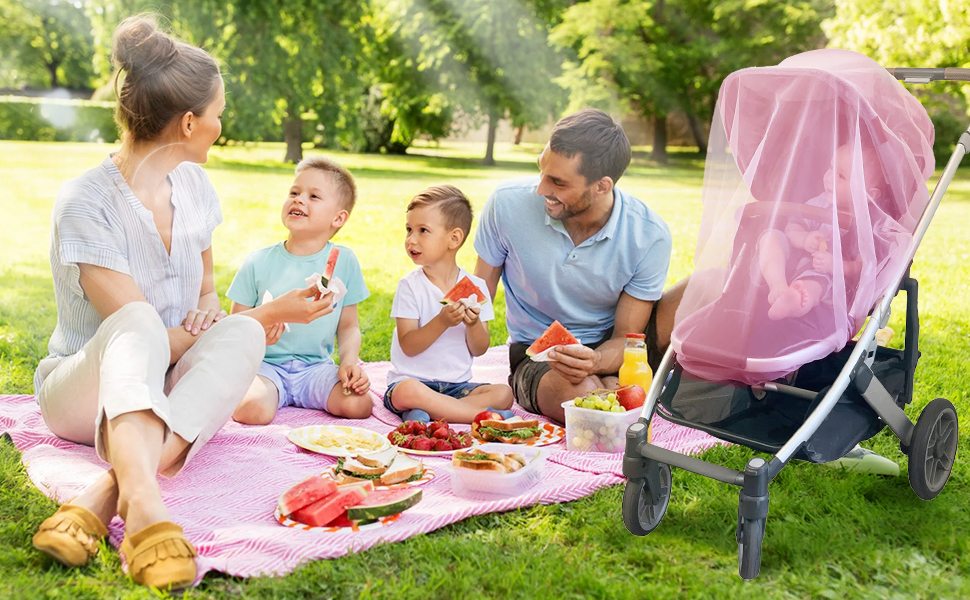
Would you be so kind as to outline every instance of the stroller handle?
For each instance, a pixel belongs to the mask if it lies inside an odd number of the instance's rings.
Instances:
[[[887,71],[896,78],[907,83],[928,83],[932,81],[957,81],[970,82],[970,68],[887,68]]]

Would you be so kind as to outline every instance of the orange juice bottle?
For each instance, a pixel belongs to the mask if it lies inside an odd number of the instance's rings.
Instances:
[[[630,385],[638,385],[643,389],[644,393],[648,393],[652,380],[652,371],[649,365],[645,341],[645,335],[641,333],[628,333],[626,337],[623,363],[619,371],[619,382],[621,386]],[[647,435],[648,442],[652,442],[652,422]]]

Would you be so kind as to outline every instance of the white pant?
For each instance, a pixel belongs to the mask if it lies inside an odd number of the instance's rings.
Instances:
[[[96,333],[76,354],[64,358],[51,357],[41,360],[35,375],[35,391],[45,423],[58,437],[78,443],[95,446],[100,457],[107,461],[103,437],[104,416],[109,420],[129,412],[151,410],[167,425],[166,438],[170,430],[192,444],[184,460],[168,469],[165,475],[175,475],[227,421],[253,381],[265,352],[264,328],[255,320],[242,314],[225,317],[199,336],[193,346],[170,368],[170,351],[168,333],[155,309],[146,302],[128,303],[103,321]]]

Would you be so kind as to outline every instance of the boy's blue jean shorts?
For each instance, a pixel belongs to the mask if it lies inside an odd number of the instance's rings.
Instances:
[[[434,381],[417,380],[434,391],[457,399],[467,396],[470,392],[479,387],[488,384],[474,382],[454,383]],[[404,412],[395,408],[391,402],[391,398],[393,389],[404,380],[402,380],[389,385],[384,395],[383,400],[384,407],[400,417],[403,417]]]
[[[330,394],[339,381],[337,374],[339,367],[331,362],[306,363],[298,360],[291,360],[278,365],[263,361],[257,374],[271,380],[278,390],[278,408],[289,406],[327,411],[328,399]]]

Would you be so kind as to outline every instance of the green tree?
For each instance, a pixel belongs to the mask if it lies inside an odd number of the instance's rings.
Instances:
[[[82,89],[91,87],[93,72],[93,42],[91,24],[81,4],[64,0],[0,0],[0,84],[13,87],[29,86],[54,88],[63,87]]]
[[[387,21],[395,23],[394,33],[400,48],[405,49],[420,77],[412,78],[433,95],[440,94],[441,105],[469,116],[475,122],[488,121],[488,135],[484,163],[494,165],[494,146],[497,127],[501,119],[509,118],[514,126],[543,124],[562,107],[564,98],[562,90],[552,81],[560,72],[561,58],[548,42],[548,30],[557,13],[558,4],[554,2],[524,2],[517,0],[383,0],[377,4]],[[390,103],[400,105],[414,96],[405,92],[391,97]]]
[[[859,51],[887,67],[970,67],[970,6],[967,2],[916,0],[836,0],[836,14],[822,24],[830,40],[829,46]],[[939,82],[924,86],[914,86],[910,88],[922,101],[935,125],[937,142],[935,148],[938,160],[946,160],[961,132],[966,130],[970,103],[970,84]]]
[[[702,124],[710,120],[720,85],[726,75],[739,68],[775,64],[786,56],[823,45],[819,24],[829,10],[827,0],[768,2],[760,0],[593,0],[571,6],[552,34],[553,43],[576,52],[576,59],[568,62],[560,82],[571,91],[571,109],[586,104],[617,110],[628,110],[654,122],[653,160],[666,163],[666,117],[675,111],[684,114],[701,153],[706,151],[706,133]]]

